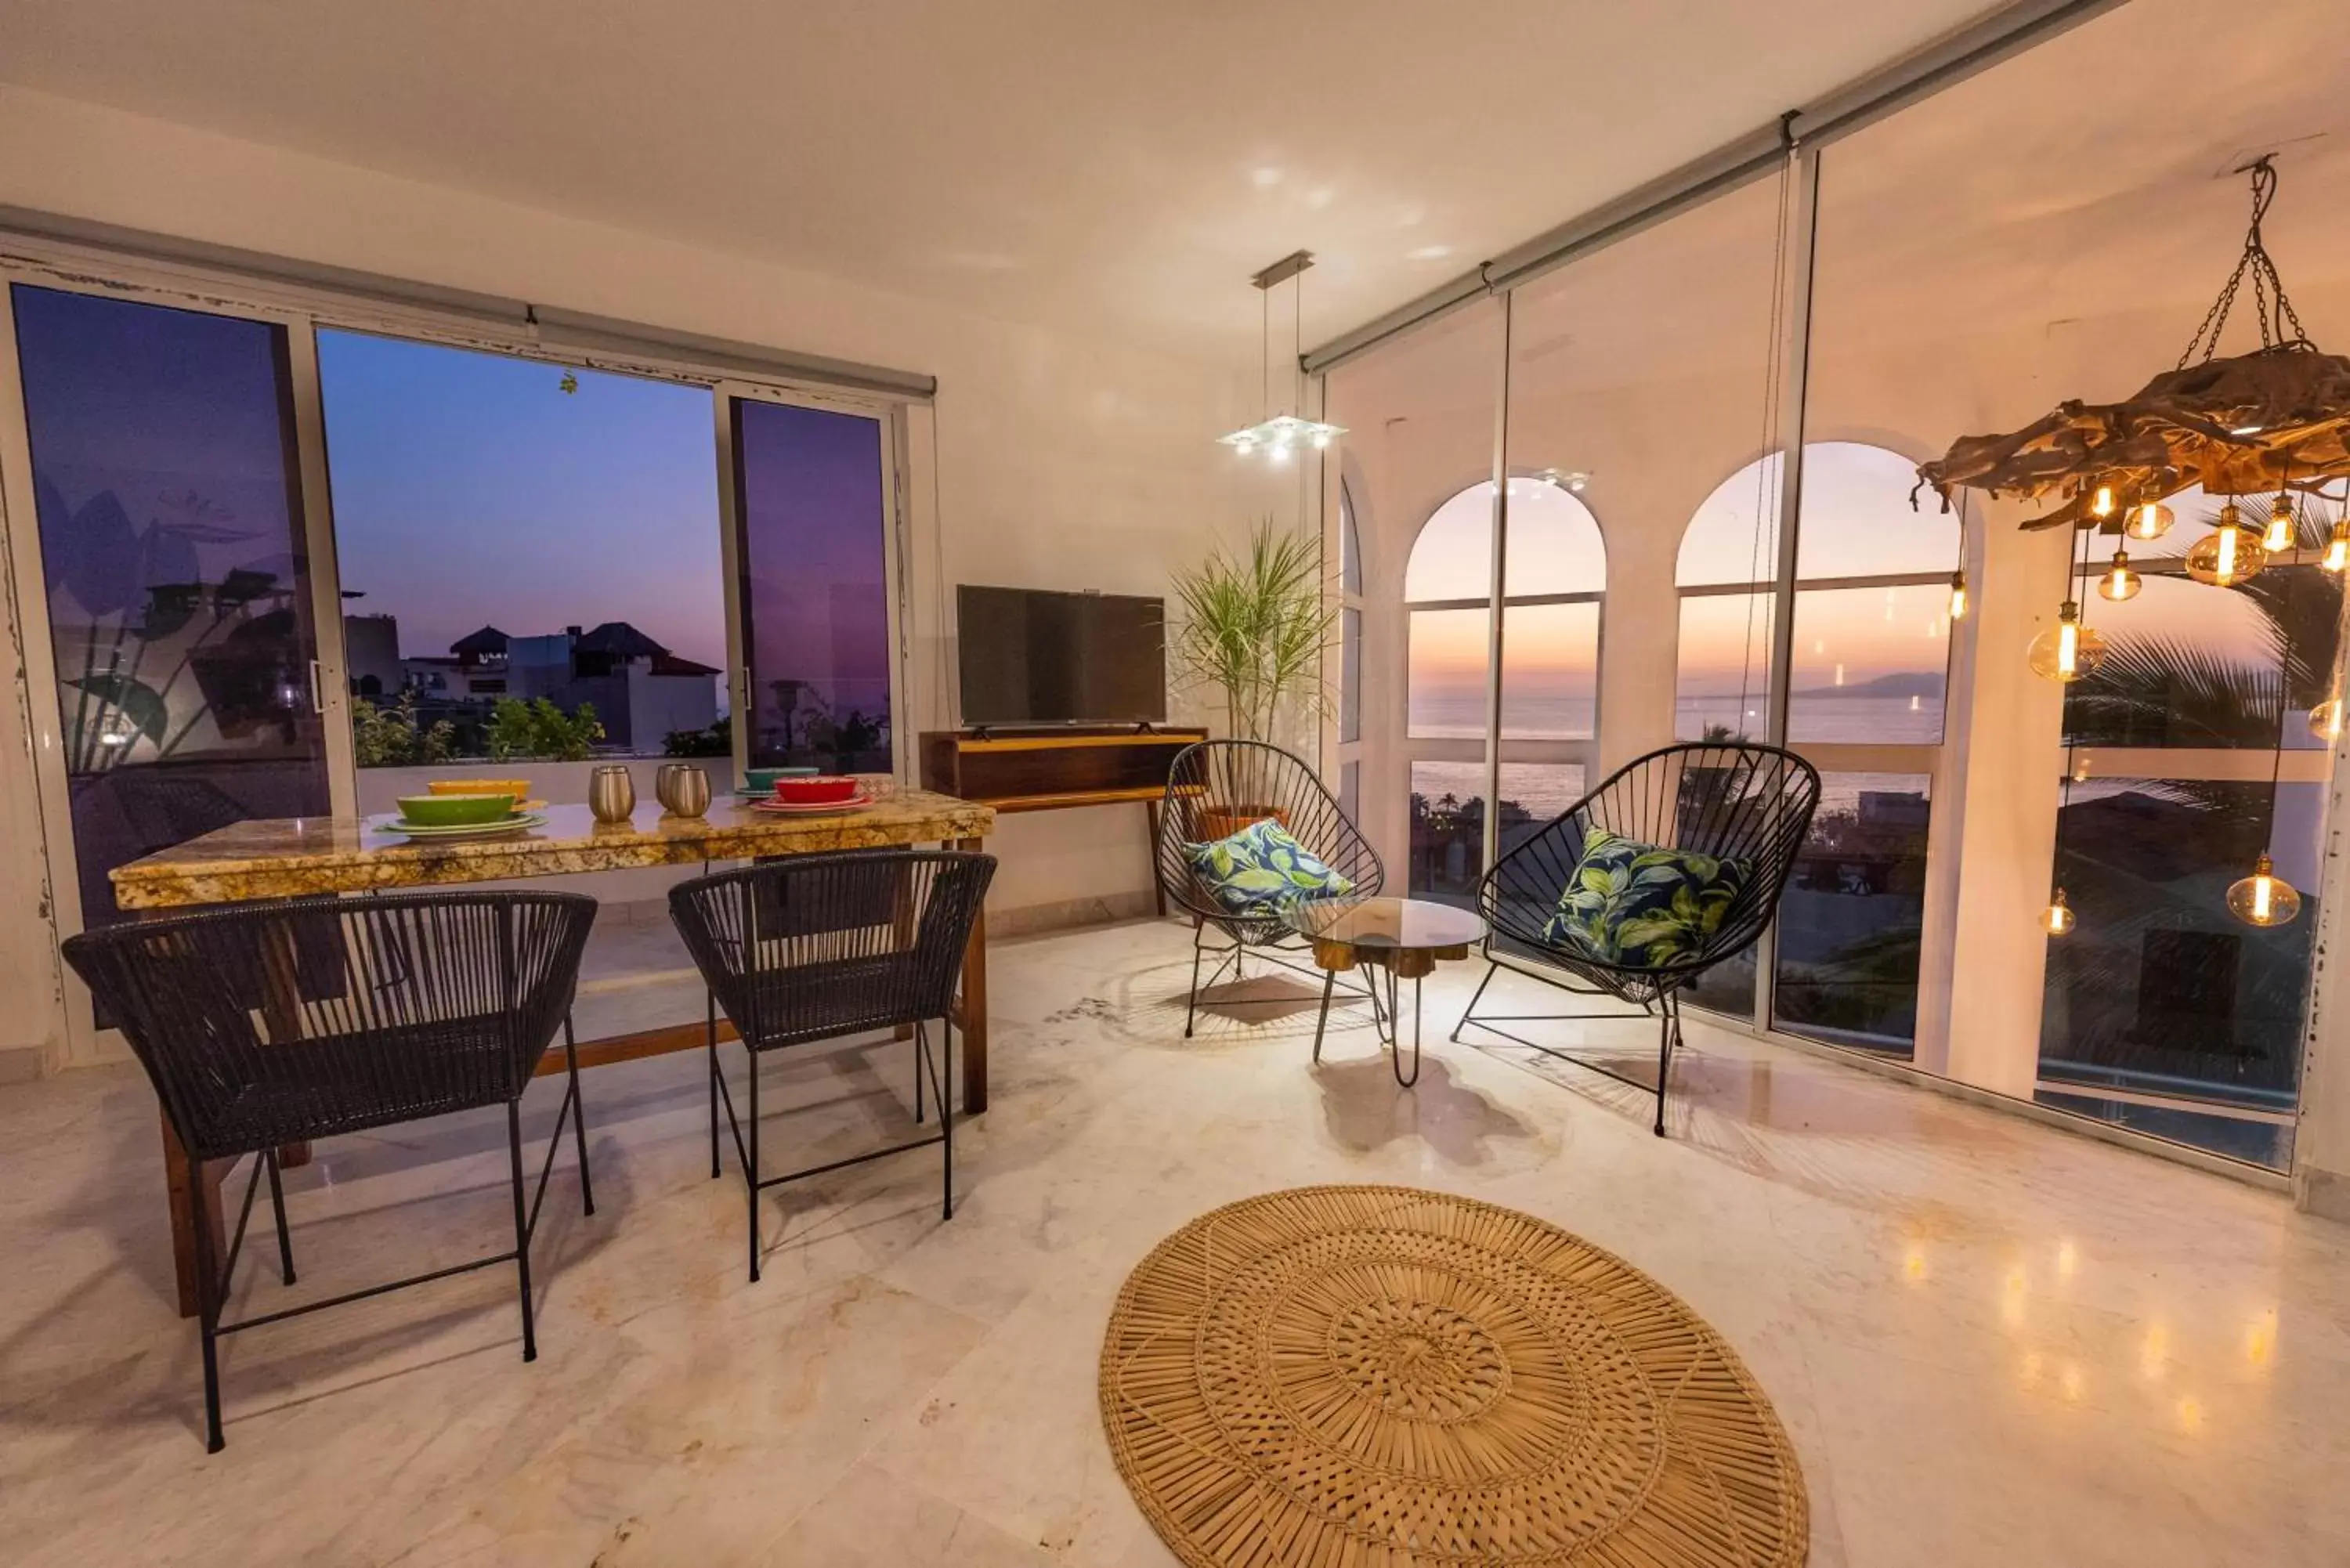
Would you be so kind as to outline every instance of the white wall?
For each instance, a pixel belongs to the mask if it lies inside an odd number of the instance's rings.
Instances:
[[[953,583],[964,580],[1163,595],[1171,571],[1244,530],[1252,514],[1295,514],[1295,483],[1235,466],[1212,439],[1254,408],[1255,369],[1200,363],[988,317],[827,277],[58,98],[0,87],[0,203],[930,375],[940,381],[934,407],[912,409],[912,691],[899,717],[909,731],[943,725],[953,651],[943,632]],[[1102,808],[1006,818],[991,846],[1003,859],[990,905],[1017,924],[1018,912],[1140,907],[1151,880],[1140,809]],[[53,964],[31,829],[36,806],[17,715],[0,715],[0,985],[37,993]],[[0,1027],[3,1050],[36,1011],[11,1007]],[[54,1039],[54,1018],[29,1043]]]

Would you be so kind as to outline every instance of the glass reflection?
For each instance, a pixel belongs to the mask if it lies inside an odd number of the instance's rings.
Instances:
[[[1825,1042],[1906,1056],[1914,1047],[1931,781],[1925,775],[1831,774],[1823,776],[1823,798],[1780,908],[1774,1010],[1778,1025]]]

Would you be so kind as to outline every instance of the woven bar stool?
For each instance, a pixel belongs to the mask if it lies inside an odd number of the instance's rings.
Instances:
[[[721,1175],[719,1115],[722,1105],[745,1179],[749,1279],[760,1278],[758,1199],[761,1189],[920,1147],[943,1145],[943,1216],[953,1214],[951,1010],[964,952],[997,862],[993,857],[963,851],[847,851],[781,858],[681,884],[671,892],[671,916],[709,988],[712,1002],[708,1033],[712,1177]],[[925,1079],[940,1121],[940,1134],[780,1175],[762,1176],[759,1067],[763,1055],[797,1046],[899,1026],[910,1027],[915,1051],[915,1117],[923,1120]],[[717,1052],[716,1014],[722,1010],[739,1033],[748,1058],[747,1116],[739,1119]],[[933,1054],[929,1026],[940,1025],[939,1050]]]
[[[525,1362],[536,1357],[528,1247],[567,1119],[577,1150],[584,1210],[594,1213],[568,1012],[596,903],[580,895],[504,892],[432,892],[352,899],[308,898],[255,904],[82,933],[62,943],[63,955],[120,1023],[192,1165],[256,1156],[232,1239],[217,1259],[200,1177],[188,1185],[196,1262],[208,1451],[223,1448],[217,1337],[497,1263],[515,1264]],[[276,1223],[281,1278],[290,1286],[296,1275],[276,1151],[281,1146],[498,1105],[506,1107],[515,1236],[510,1251],[233,1323],[220,1320],[257,1185],[267,1175]],[[522,1096],[558,1030],[563,1033],[567,1081],[535,1195],[525,1203],[519,1106]]]

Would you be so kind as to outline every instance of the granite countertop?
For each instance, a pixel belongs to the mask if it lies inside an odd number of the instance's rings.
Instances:
[[[585,805],[546,806],[544,827],[507,836],[468,840],[415,841],[350,819],[301,818],[241,822],[117,867],[110,874],[119,908],[154,909],[348,891],[484,881],[981,837],[992,831],[995,812],[987,806],[924,790],[900,790],[868,807],[835,815],[795,816],[764,814],[730,800],[713,802],[704,818],[667,816],[656,802],[640,802],[628,824],[598,824]]]

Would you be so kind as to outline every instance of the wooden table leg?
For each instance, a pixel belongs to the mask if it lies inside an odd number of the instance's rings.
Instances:
[[[988,1030],[984,904],[972,925],[962,968],[961,1019],[964,1044],[963,1098],[965,1114],[974,1115],[986,1111],[988,1101],[987,1055]],[[957,849],[977,852],[984,846],[982,838],[966,838],[956,841]]]
[[[296,943],[290,925],[273,922],[265,930],[263,1009],[272,1044],[291,1044],[302,1039]],[[304,1141],[282,1145],[277,1153],[281,1168],[306,1166],[312,1158],[312,1145]]]
[[[214,1243],[212,1253],[218,1257],[226,1241],[223,1210],[222,1181],[231,1161],[207,1161],[200,1168],[191,1159],[159,1106],[159,1120],[164,1161],[176,1282],[177,1311],[182,1317],[193,1317],[198,1311],[196,1237],[189,1226],[187,1195],[191,1182],[202,1182],[205,1220]]]

